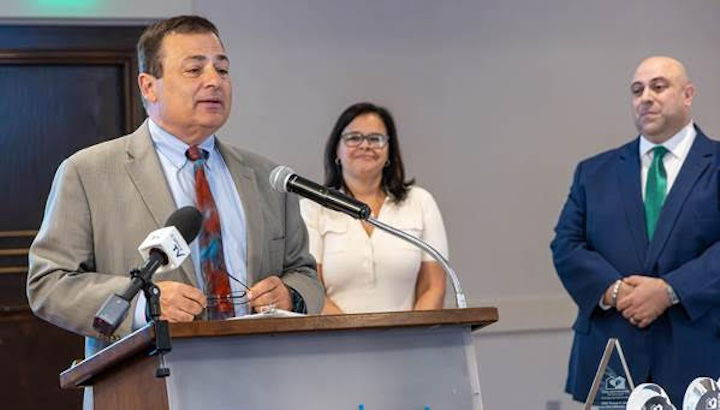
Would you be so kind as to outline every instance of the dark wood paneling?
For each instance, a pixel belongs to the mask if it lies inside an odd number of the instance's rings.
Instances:
[[[82,359],[83,350],[80,338],[41,320],[33,316],[26,305],[25,306],[4,312],[0,317],[0,363],[3,363],[3,370],[0,374],[0,394],[6,401],[2,408],[25,409],[40,409],[77,410],[82,402],[82,390],[61,390],[58,381],[58,374],[64,369],[68,367],[69,359]]]
[[[27,250],[40,225],[51,182],[58,165],[77,150],[131,131],[142,121],[143,115],[136,83],[136,59],[134,47],[142,27],[0,26],[0,89],[3,93],[0,103],[0,192],[4,199],[0,204],[0,279],[0,363],[4,364],[0,377],[0,397],[12,398],[12,408],[33,409],[80,409],[82,398],[81,391],[59,390],[58,372],[68,367],[72,360],[83,357],[83,338],[37,319],[30,311],[25,294],[25,283],[27,267]]]
[[[34,50],[47,49],[62,49],[83,50],[87,49],[120,50],[134,49],[136,43],[142,28],[137,26],[103,26],[99,25],[87,26],[57,25],[58,26],[9,25],[0,27],[0,49],[30,49]]]
[[[0,306],[0,312],[6,311],[10,309],[20,308],[27,309],[27,299],[24,292],[17,292],[17,289],[24,289],[26,281],[26,273],[0,273],[0,299],[3,302]],[[2,313],[0,313],[0,318],[2,317]]]
[[[131,58],[127,53],[67,52],[58,53],[17,51],[11,52],[0,52],[0,87],[5,95],[0,101],[0,173],[4,180],[0,190],[7,196],[23,202],[21,206],[2,206],[4,218],[0,219],[0,231],[36,229],[41,219],[53,175],[61,161],[80,149],[123,134],[138,120],[133,117],[130,98],[122,98],[130,94],[129,82]],[[31,111],[25,115],[18,114],[18,106]]]

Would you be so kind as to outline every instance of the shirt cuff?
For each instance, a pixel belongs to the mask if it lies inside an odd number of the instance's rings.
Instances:
[[[298,313],[307,314],[307,308],[303,297],[294,288],[287,286],[291,296],[292,307],[292,311]]]
[[[679,298],[673,288],[668,284],[666,284],[666,289],[668,297],[671,303],[671,305],[675,305],[679,303],[680,302]]]
[[[601,297],[599,302],[598,305],[602,310],[606,311],[612,308],[612,306],[608,305],[606,305],[603,301],[604,297],[605,296]]]
[[[148,322],[146,311],[147,311],[147,301],[143,292],[140,292],[138,296],[136,306],[133,314],[132,329],[133,331],[145,326]]]

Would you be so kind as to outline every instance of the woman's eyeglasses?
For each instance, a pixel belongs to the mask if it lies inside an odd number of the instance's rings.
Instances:
[[[388,136],[383,134],[377,133],[363,134],[359,132],[347,132],[349,133],[341,134],[341,138],[344,144],[348,147],[356,147],[361,145],[365,139],[372,148],[382,148],[386,146],[389,140]]]

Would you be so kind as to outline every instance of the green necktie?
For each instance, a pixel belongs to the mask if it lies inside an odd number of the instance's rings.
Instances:
[[[663,159],[668,150],[662,146],[657,146],[652,149],[653,153],[652,162],[648,172],[646,184],[645,199],[645,210],[648,239],[652,240],[663,205],[666,196],[667,186],[667,177]]]

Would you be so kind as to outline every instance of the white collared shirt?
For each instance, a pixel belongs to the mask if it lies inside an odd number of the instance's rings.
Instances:
[[[375,312],[412,310],[415,300],[415,287],[421,263],[435,260],[415,246],[375,228],[369,236],[360,222],[345,214],[328,209],[303,198],[300,202],[301,213],[309,232],[309,251],[322,267],[322,276],[327,296],[345,313]],[[387,199],[379,211],[378,220],[422,239],[447,257],[448,251],[446,233],[440,212],[431,194],[422,188],[412,186],[404,202],[398,204]]]
[[[667,177],[667,192],[670,192],[673,185],[687,156],[697,134],[692,121],[691,121],[677,133],[662,144],[656,144],[649,141],[645,136],[641,135],[639,147],[639,152],[641,163],[642,196],[645,200],[645,194],[648,172],[652,162],[653,154],[652,149],[660,145],[664,146],[669,152],[664,156],[663,161]]]

